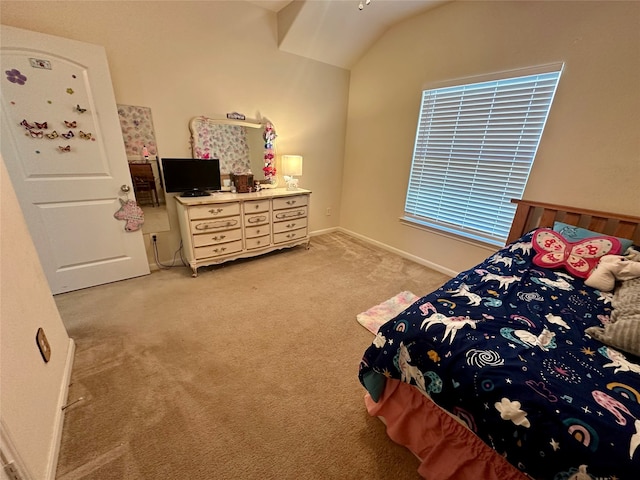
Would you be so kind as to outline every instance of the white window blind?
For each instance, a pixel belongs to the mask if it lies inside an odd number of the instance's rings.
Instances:
[[[503,79],[425,90],[423,94],[405,206],[405,219],[453,233],[497,245],[504,245],[515,213],[515,205],[510,202],[510,198],[521,198],[530,172],[561,73],[561,64],[552,71]]]

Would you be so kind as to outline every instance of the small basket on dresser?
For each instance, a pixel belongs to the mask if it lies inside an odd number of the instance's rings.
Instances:
[[[254,180],[252,174],[244,174],[238,175],[231,173],[230,174],[231,183],[232,182],[236,188],[236,193],[248,193],[253,191]]]

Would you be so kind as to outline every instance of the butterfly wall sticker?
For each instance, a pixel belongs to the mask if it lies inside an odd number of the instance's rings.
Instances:
[[[79,136],[81,139],[90,140],[92,136],[92,134],[90,133],[85,133],[82,131],[79,132]]]
[[[59,136],[56,130],[55,129],[52,133],[48,134],[46,134],[46,137],[50,139],[54,139],[58,137]]]
[[[73,132],[74,131],[69,130],[68,133],[63,133],[60,135],[66,139],[70,139],[74,137],[75,136]]]
[[[66,146],[58,146],[58,149],[62,152],[70,152],[71,150],[70,144]]]
[[[43,138],[44,132],[42,131],[29,130],[29,135],[33,138]]]
[[[68,121],[64,120],[64,123],[67,128],[76,128],[77,124],[77,122],[75,121]]]
[[[616,237],[606,236],[593,237],[574,242],[569,242],[560,234],[550,229],[542,228],[535,231],[532,239],[533,247],[537,253],[533,259],[533,264],[546,268],[553,268],[564,267],[570,273],[579,278],[587,278],[602,256],[609,254],[615,255],[620,253],[621,247],[620,241]]]
[[[36,122],[33,123],[35,124],[31,124],[26,121],[26,119],[23,119],[20,123],[19,125],[24,127],[28,130],[37,129],[48,129],[48,124],[46,121],[42,123]]]
[[[83,113],[84,113],[88,110],[85,108],[81,108],[79,104],[77,104],[76,107],[76,111],[82,114]]]

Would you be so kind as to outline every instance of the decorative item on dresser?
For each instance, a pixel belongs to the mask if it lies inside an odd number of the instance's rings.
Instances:
[[[183,250],[195,278],[199,267],[217,264],[236,259],[256,256],[276,250],[304,244],[309,248],[308,210],[311,191],[299,189],[294,192],[281,188],[243,194],[221,193],[206,197],[175,197],[183,244]]]

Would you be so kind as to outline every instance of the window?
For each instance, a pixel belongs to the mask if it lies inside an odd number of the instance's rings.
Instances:
[[[405,220],[495,245],[504,246],[515,212],[515,205],[510,202],[511,198],[521,198],[529,175],[562,70],[562,65],[555,65],[507,78],[428,89],[423,92],[405,208]]]

